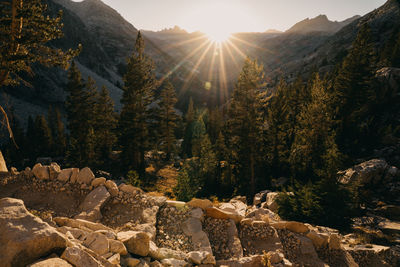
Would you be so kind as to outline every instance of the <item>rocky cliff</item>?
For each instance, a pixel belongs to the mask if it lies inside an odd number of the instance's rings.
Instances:
[[[20,172],[12,168],[10,173],[3,173],[0,188],[0,258],[1,266],[120,266],[398,266],[400,259],[400,247],[367,244],[357,240],[354,234],[342,236],[337,230],[298,222],[281,220],[277,214],[276,193],[267,191],[257,194],[250,206],[244,197],[237,197],[225,203],[213,203],[209,200],[194,199],[187,203],[168,200],[164,197],[147,194],[140,189],[123,183],[117,185],[114,181],[95,176],[89,168],[79,169],[62,169],[54,162],[49,167],[39,164]],[[385,178],[399,186],[399,170],[383,161],[375,160],[350,169],[341,174],[344,183],[359,182],[368,183],[372,181],[379,183]],[[389,227],[394,238],[400,232],[393,222]]]

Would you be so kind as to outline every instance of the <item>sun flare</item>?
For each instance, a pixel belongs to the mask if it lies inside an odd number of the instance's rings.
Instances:
[[[206,34],[210,40],[211,41],[217,43],[221,43],[225,42],[229,40],[232,34],[232,33],[227,31],[216,29],[209,31]]]

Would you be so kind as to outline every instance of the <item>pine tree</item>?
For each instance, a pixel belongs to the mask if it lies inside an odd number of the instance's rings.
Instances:
[[[335,101],[333,106],[336,106],[336,117],[339,123],[338,140],[340,146],[347,153],[357,154],[362,149],[371,144],[371,140],[367,136],[371,133],[367,133],[373,129],[369,129],[369,110],[376,93],[373,83],[375,60],[371,31],[368,25],[364,25],[360,30],[353,44],[352,48],[344,61],[338,75],[335,80],[333,97]]]
[[[52,142],[52,155],[55,156],[63,156],[65,155],[66,147],[66,137],[64,125],[62,121],[60,112],[58,108],[49,106],[48,118],[49,126],[51,132]]]
[[[46,44],[50,41],[62,37],[62,33],[61,12],[55,19],[45,15],[47,6],[42,4],[41,0],[32,0],[26,1],[20,0],[0,1],[0,38],[2,41],[0,43],[0,87],[10,85],[17,85],[21,82],[26,83],[21,76],[21,72],[25,73],[32,74],[31,64],[38,63],[47,66],[60,66],[67,67],[69,61],[79,53],[79,50],[71,50],[64,52],[59,49],[54,49]],[[0,111],[4,117],[5,123],[11,138],[13,138],[13,133],[11,129],[7,114],[1,105]]]
[[[95,151],[97,160],[98,167],[109,171],[111,167],[110,162],[110,157],[112,150],[116,143],[116,138],[115,131],[117,122],[115,113],[114,108],[114,104],[112,100],[109,95],[108,90],[104,86],[98,96],[95,107],[95,122],[94,126],[95,132]]]
[[[159,114],[159,128],[159,140],[162,144],[161,148],[166,154],[167,161],[169,160],[172,152],[175,150],[175,141],[176,143],[175,131],[177,124],[178,116],[174,108],[177,102],[175,90],[171,83],[168,80],[164,82],[163,88],[160,94],[159,110],[158,114]]]
[[[124,77],[124,81],[123,96],[121,100],[123,107],[120,117],[119,124],[119,141],[122,151],[122,159],[125,171],[134,170],[136,169],[141,179],[145,179],[145,152],[150,148],[149,139],[149,123],[151,117],[148,111],[149,107],[153,100],[153,96],[156,84],[154,73],[154,67],[152,61],[144,53],[144,41],[139,31],[135,45],[135,50],[131,57],[128,59],[127,72]]]
[[[83,167],[87,166],[92,167],[96,167],[96,162],[94,150],[93,140],[87,137],[90,135],[94,137],[93,133],[94,129],[95,105],[97,96],[97,92],[94,81],[93,79],[89,77],[86,83],[83,83],[80,72],[73,62],[68,74],[68,82],[65,90],[68,92],[66,103],[68,127],[70,133],[69,138],[69,144],[67,154],[67,162],[73,166]]]
[[[296,128],[296,135],[294,143],[291,150],[290,161],[293,176],[307,180],[311,178],[318,180],[336,173],[339,170],[341,157],[335,142],[336,135],[334,128],[335,124],[333,106],[328,82],[320,79],[319,75],[315,75],[311,89],[311,102],[298,114],[298,124]]]
[[[201,156],[201,151],[202,143],[206,134],[206,128],[202,114],[199,114],[197,120],[192,123],[192,134],[191,138],[192,142],[191,144],[192,150],[192,156],[197,157]]]
[[[195,120],[195,115],[194,106],[192,98],[190,98],[187,111],[185,117],[185,121],[184,140],[182,146],[182,156],[190,158],[192,155],[192,140],[193,128],[193,124]]]
[[[35,129],[35,133],[34,136],[36,145],[35,148],[36,156],[49,156],[51,153],[51,144],[52,142],[50,129],[46,120],[44,116],[42,115],[38,115],[35,119],[34,125]]]
[[[262,96],[261,91],[265,85],[263,67],[256,62],[247,58],[234,90],[229,109],[229,118],[228,122],[230,151],[232,151],[232,158],[235,168],[236,176],[239,180],[237,184],[240,192],[249,195],[255,194],[256,186],[256,179],[257,171],[260,161],[260,150],[262,142],[263,129]]]

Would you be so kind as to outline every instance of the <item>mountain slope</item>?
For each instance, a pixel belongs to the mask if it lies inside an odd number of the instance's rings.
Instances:
[[[325,32],[334,33],[338,31],[345,26],[349,24],[361,16],[354,16],[341,22],[333,21],[329,20],[326,15],[320,15],[311,19],[308,18],[302,21],[297,23],[285,32],[290,33],[301,33],[303,34],[311,32]]]

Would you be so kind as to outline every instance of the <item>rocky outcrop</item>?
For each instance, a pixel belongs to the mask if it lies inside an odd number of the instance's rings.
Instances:
[[[355,166],[342,172],[339,172],[339,181],[343,184],[352,184],[357,183],[360,185],[368,185],[370,184],[377,185],[380,183],[387,183],[400,176],[400,172],[397,168],[393,166],[389,166],[385,160],[378,159],[374,159]]]
[[[10,198],[3,198],[0,202],[0,258],[1,266],[24,266],[54,252],[58,252],[64,250],[67,245],[67,239],[61,234],[40,219],[28,212],[24,205],[23,201]]]
[[[293,221],[282,221],[273,210],[278,192],[265,191],[255,196],[254,206],[247,206],[244,198],[236,198],[224,203],[213,203],[208,200],[194,199],[188,203],[166,200],[166,198],[149,196],[140,189],[129,185],[122,184],[118,186],[114,181],[94,177],[89,170],[68,169],[62,170],[54,164],[48,166],[36,165],[35,172],[28,169],[21,172],[13,171],[13,178],[3,184],[20,182],[26,185],[20,190],[26,190],[33,186],[31,194],[38,190],[44,196],[49,189],[52,193],[70,194],[69,190],[75,190],[81,198],[77,206],[78,216],[56,217],[59,211],[55,210],[55,217],[48,218],[50,225],[45,223],[28,212],[20,200],[4,198],[0,203],[10,203],[0,210],[0,233],[9,233],[0,237],[0,249],[3,244],[13,249],[1,256],[4,262],[12,262],[8,266],[31,264],[49,264],[57,262],[66,266],[190,266],[194,265],[205,266],[349,266],[397,266],[399,257],[395,249],[388,247],[382,247],[351,244],[349,237],[342,237],[336,230]],[[391,167],[383,167],[385,172],[371,171],[366,162],[363,168],[353,167],[360,173],[353,177],[369,177],[361,180],[372,182],[377,174],[385,178]],[[395,237],[399,232],[399,224],[394,220],[380,219],[375,224],[382,232]],[[380,205],[382,213],[397,209],[387,205]],[[62,246],[54,246],[46,238],[60,240]],[[20,242],[19,233],[22,226],[27,229]],[[46,246],[34,246],[29,242],[44,242]],[[15,223],[1,223],[1,220],[15,220]],[[52,245],[44,253],[40,250],[48,245]],[[29,255],[21,260],[21,253]],[[20,245],[12,246],[14,239]],[[52,258],[40,258],[49,256],[53,252]]]

